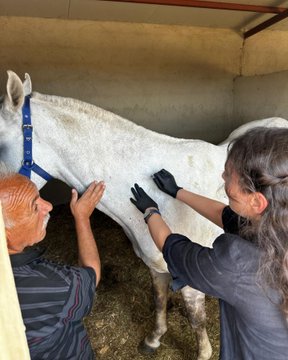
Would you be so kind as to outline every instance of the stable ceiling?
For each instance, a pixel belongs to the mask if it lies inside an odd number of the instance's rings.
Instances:
[[[0,16],[19,16],[30,17],[53,18],[73,20],[76,19],[87,20],[110,21],[117,21],[145,23],[183,25],[194,26],[232,29],[238,32],[245,32],[266,21],[286,12],[288,17],[288,5],[288,1],[264,0],[254,1],[246,0],[204,1],[182,0],[129,0],[130,2],[119,1],[79,0],[8,0],[0,0]],[[224,4],[234,6],[234,4],[240,5],[244,5],[264,7],[271,7],[271,13],[264,13],[249,11],[243,11],[192,7],[190,3],[198,3],[206,6],[215,5],[220,7]],[[287,17],[266,29],[288,31],[288,18]],[[174,3],[182,6],[166,5],[158,5],[157,2],[166,3]],[[134,1],[153,2],[149,4],[139,3],[134,3]],[[183,4],[189,5],[184,7]]]

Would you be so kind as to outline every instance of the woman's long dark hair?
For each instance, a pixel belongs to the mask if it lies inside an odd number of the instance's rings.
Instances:
[[[264,280],[265,284],[274,289],[278,290],[282,299],[281,307],[288,321],[288,128],[267,128],[257,127],[247,132],[231,142],[228,148],[228,155],[226,163],[226,167],[235,172],[239,178],[239,184],[242,190],[247,193],[260,192],[265,196],[268,201],[268,206],[263,212],[259,221],[250,223],[241,229],[241,235],[246,236],[252,239],[262,251],[260,266],[258,272],[258,278]]]

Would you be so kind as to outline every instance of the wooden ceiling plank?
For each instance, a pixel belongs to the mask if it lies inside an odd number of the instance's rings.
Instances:
[[[106,1],[124,2],[135,3],[149,4],[160,5],[181,6],[212,9],[226,10],[243,11],[261,13],[271,13],[280,14],[286,11],[287,8],[256,5],[243,4],[220,2],[211,1],[189,0],[103,0]]]

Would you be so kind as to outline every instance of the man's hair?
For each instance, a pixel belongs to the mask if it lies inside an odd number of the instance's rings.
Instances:
[[[241,228],[241,235],[245,238],[252,240],[262,250],[261,261],[258,273],[258,277],[262,284],[278,290],[282,297],[282,308],[288,321],[288,243],[287,239],[288,229],[288,128],[265,128],[260,127],[250,130],[233,141],[228,148],[228,154],[225,169],[228,179],[232,172],[236,173],[239,180],[239,185],[242,191],[246,193],[261,192],[268,201],[268,205],[261,215],[260,220],[247,222],[245,226]]]

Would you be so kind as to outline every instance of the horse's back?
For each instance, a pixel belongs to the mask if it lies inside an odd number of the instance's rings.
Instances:
[[[229,135],[227,139],[226,139],[220,144],[227,144],[227,143],[241,135],[247,131],[255,127],[282,127],[287,128],[288,126],[288,122],[286,119],[278,117],[273,117],[271,118],[267,118],[259,120],[252,121],[242,125],[236,129]]]

